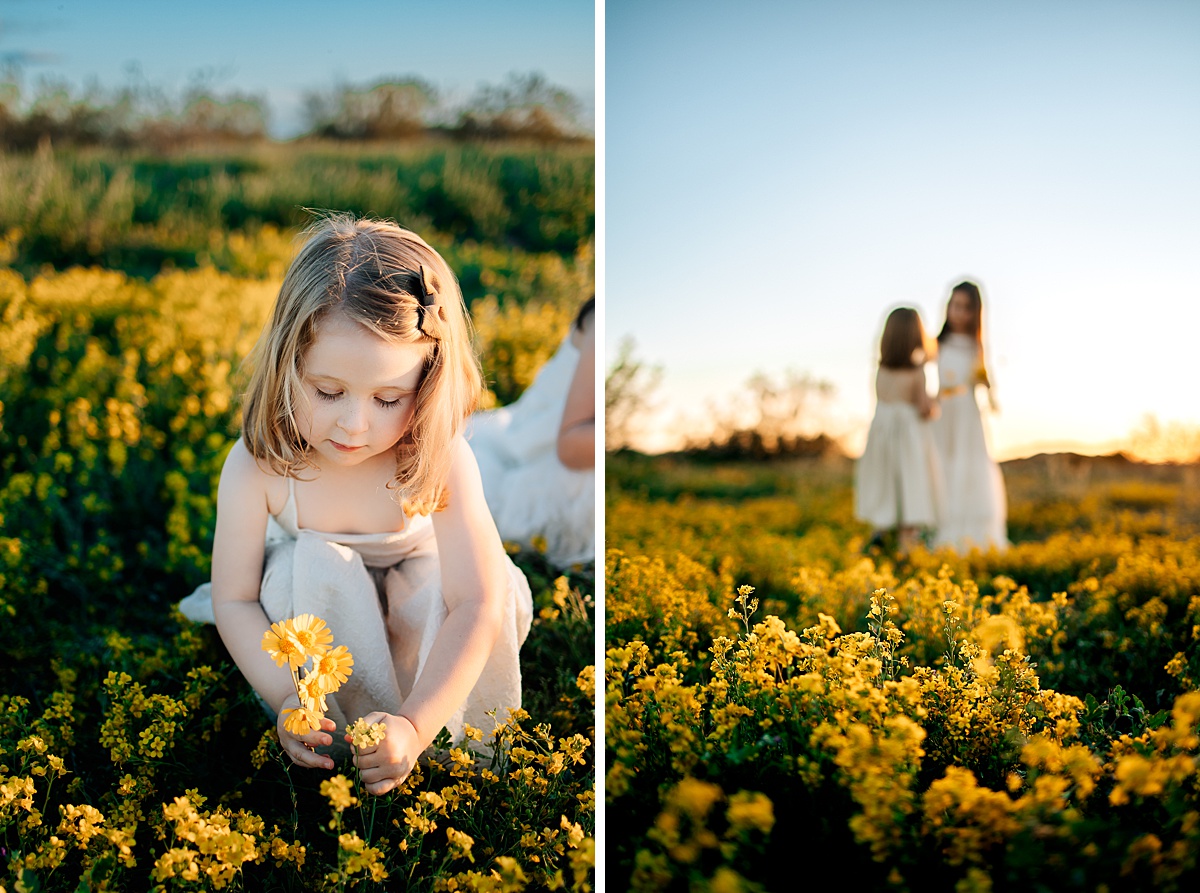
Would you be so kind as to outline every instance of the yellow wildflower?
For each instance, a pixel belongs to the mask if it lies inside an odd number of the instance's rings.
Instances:
[[[474,863],[474,858],[471,852],[472,847],[475,843],[474,838],[465,833],[451,827],[447,827],[446,832],[451,855],[455,858],[465,858]]]
[[[321,714],[305,706],[297,709],[289,708],[283,711],[285,718],[284,725],[286,730],[295,735],[300,736],[316,730],[320,729],[322,716]]]
[[[766,795],[759,792],[740,791],[730,797],[726,814],[730,825],[730,834],[743,830],[755,829],[765,834],[769,834],[775,823],[773,803]]]
[[[310,671],[306,673],[304,678],[297,683],[297,690],[303,706],[311,712],[323,714],[329,709],[325,696],[333,691],[323,684],[327,677],[319,676]]]
[[[332,632],[327,626],[324,620],[308,613],[304,613],[296,616],[291,622],[292,634],[295,640],[303,650],[307,656],[315,657],[325,653],[333,638]]]
[[[381,722],[368,725],[364,718],[360,718],[353,723],[347,726],[345,732],[351,736],[353,746],[360,750],[374,747],[384,740],[386,733],[386,725]]]
[[[262,649],[268,653],[278,667],[283,667],[286,663],[292,670],[303,666],[307,659],[307,655],[294,636],[289,622],[285,621],[281,623],[274,623],[268,631],[264,633],[262,641]]]
[[[339,774],[322,782],[320,786],[320,793],[328,799],[333,807],[339,812],[357,804],[358,800],[352,794],[352,783],[343,775]]]
[[[576,679],[576,685],[578,689],[590,699],[594,699],[595,695],[595,665],[589,665],[579,672]]]
[[[314,657],[314,665],[312,674],[322,679],[322,684],[325,688],[326,693],[331,693],[337,690],[341,684],[345,683],[352,672],[353,659],[346,646],[340,645],[334,648]]]

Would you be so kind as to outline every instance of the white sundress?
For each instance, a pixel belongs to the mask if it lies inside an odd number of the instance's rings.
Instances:
[[[299,527],[293,479],[289,479],[288,500],[279,514],[269,519],[260,602],[271,623],[309,612],[326,621],[333,634],[333,645],[346,645],[354,660],[352,675],[334,695],[328,696],[328,714],[341,730],[351,721],[376,710],[397,714],[420,674],[448,610],[442,597],[439,558],[430,516],[409,517],[400,532],[377,534],[334,534]],[[485,743],[496,726],[508,719],[508,711],[522,706],[519,652],[533,621],[531,590],[522,572],[507,557],[508,595],[502,628],[477,684],[446,724],[455,742],[462,743],[464,722],[483,731]],[[210,583],[204,583],[179,603],[180,612],[195,622],[214,623]],[[340,735],[334,735],[335,750],[342,750]]]
[[[502,539],[532,549],[535,537],[544,539],[547,559],[561,569],[595,560],[595,470],[567,469],[557,457],[557,437],[570,384],[581,355],[568,336],[518,400],[504,407],[472,414],[466,436],[480,468],[486,499]]]
[[[942,511],[941,473],[929,423],[922,419],[916,406],[907,402],[878,400],[863,452],[855,467],[855,513],[857,518],[872,525],[877,531],[903,527],[937,527]]]
[[[990,455],[982,417],[977,400],[975,382],[978,349],[975,340],[967,335],[951,334],[938,345],[938,365],[939,384],[942,389],[966,385],[965,391],[940,399],[941,414],[932,427],[946,481],[946,514],[935,535],[934,546],[951,546],[962,553],[976,546],[985,550],[992,546],[1002,550],[1008,546],[1006,529],[1007,515],[1006,491],[1000,468]]]

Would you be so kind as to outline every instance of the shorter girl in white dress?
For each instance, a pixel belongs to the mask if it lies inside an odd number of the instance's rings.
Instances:
[[[934,540],[934,546],[949,546],[963,553],[974,547],[1005,549],[1008,544],[1006,532],[1007,501],[1002,475],[996,462],[991,458],[977,397],[978,386],[985,387],[991,407],[995,410],[995,403],[984,359],[982,329],[982,301],[979,286],[965,280],[953,288],[947,307],[946,320],[938,338],[939,402],[943,410],[933,429],[945,476],[946,490],[946,511]]]
[[[482,392],[478,360],[471,348],[466,311],[456,280],[440,255],[418,236],[389,222],[338,217],[319,222],[287,271],[272,314],[252,357],[253,372],[243,404],[243,432],[225,460],[219,484],[211,580],[180,604],[185,616],[214,622],[234,662],[276,718],[280,744],[296,765],[331,770],[346,722],[360,718],[387,725],[384,741],[354,756],[369,793],[384,794],[404,779],[444,726],[461,743],[467,723],[488,734],[521,704],[519,650],[531,626],[532,604],[528,582],[507,556],[486,504],[478,470],[462,431]],[[297,735],[285,726],[285,711],[301,706],[289,670],[276,665],[260,645],[271,624],[305,613],[321,617],[354,658],[353,674],[329,701],[321,728]]]
[[[514,403],[493,410],[476,412],[470,420],[467,437],[478,462],[486,498],[502,539],[529,548],[544,547],[547,560],[561,569],[586,563],[595,559],[595,301],[593,296],[581,306],[571,327],[555,354],[542,366],[533,382]]]
[[[872,543],[879,542],[887,531],[896,531],[901,552],[917,544],[920,530],[937,528],[942,512],[942,489],[941,472],[928,420],[937,415],[937,403],[927,394],[924,368],[929,345],[917,310],[903,307],[894,309],[887,318],[881,340],[879,366],[876,377],[876,407],[864,450],[855,468],[855,510],[857,519],[873,525]]]

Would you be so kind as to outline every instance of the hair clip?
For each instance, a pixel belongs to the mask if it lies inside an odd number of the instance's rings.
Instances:
[[[424,326],[427,313],[433,312],[440,322],[445,322],[446,318],[443,306],[439,303],[440,291],[440,284],[435,273],[424,265],[419,265],[415,281],[414,292],[420,307],[419,314],[418,329],[428,336],[436,338],[441,336],[425,330]]]

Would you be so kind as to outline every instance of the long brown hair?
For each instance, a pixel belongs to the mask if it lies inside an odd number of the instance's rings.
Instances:
[[[269,321],[251,355],[252,373],[244,399],[243,440],[253,456],[276,474],[292,477],[313,464],[296,421],[297,401],[308,399],[301,387],[304,358],[315,338],[318,323],[335,309],[387,341],[427,345],[426,358],[410,427],[395,447],[396,469],[393,485],[400,492],[405,512],[427,514],[446,506],[445,482],[450,468],[453,445],[479,401],[483,388],[478,359],[471,347],[469,319],[457,281],[442,257],[418,235],[389,221],[334,215],[319,220],[305,232],[308,238],[287,271]]]
[[[907,307],[897,307],[890,312],[885,323],[880,344],[880,365],[885,368],[896,369],[917,368],[927,357],[929,344],[919,314],[915,309]]]
[[[944,341],[951,333],[949,322],[949,306],[955,293],[962,293],[967,297],[971,305],[974,316],[974,330],[972,334],[982,351],[982,303],[981,290],[976,283],[969,281],[963,281],[954,286],[947,301],[947,307],[946,318],[937,337],[938,342]]]
[[[985,361],[982,331],[982,320],[983,312],[981,290],[977,284],[968,280],[964,280],[953,287],[947,302],[946,318],[937,337],[939,343],[944,341],[952,334],[949,322],[949,306],[957,292],[966,296],[971,306],[974,317],[973,333],[969,333],[976,343],[976,381],[990,386],[990,381]]]

